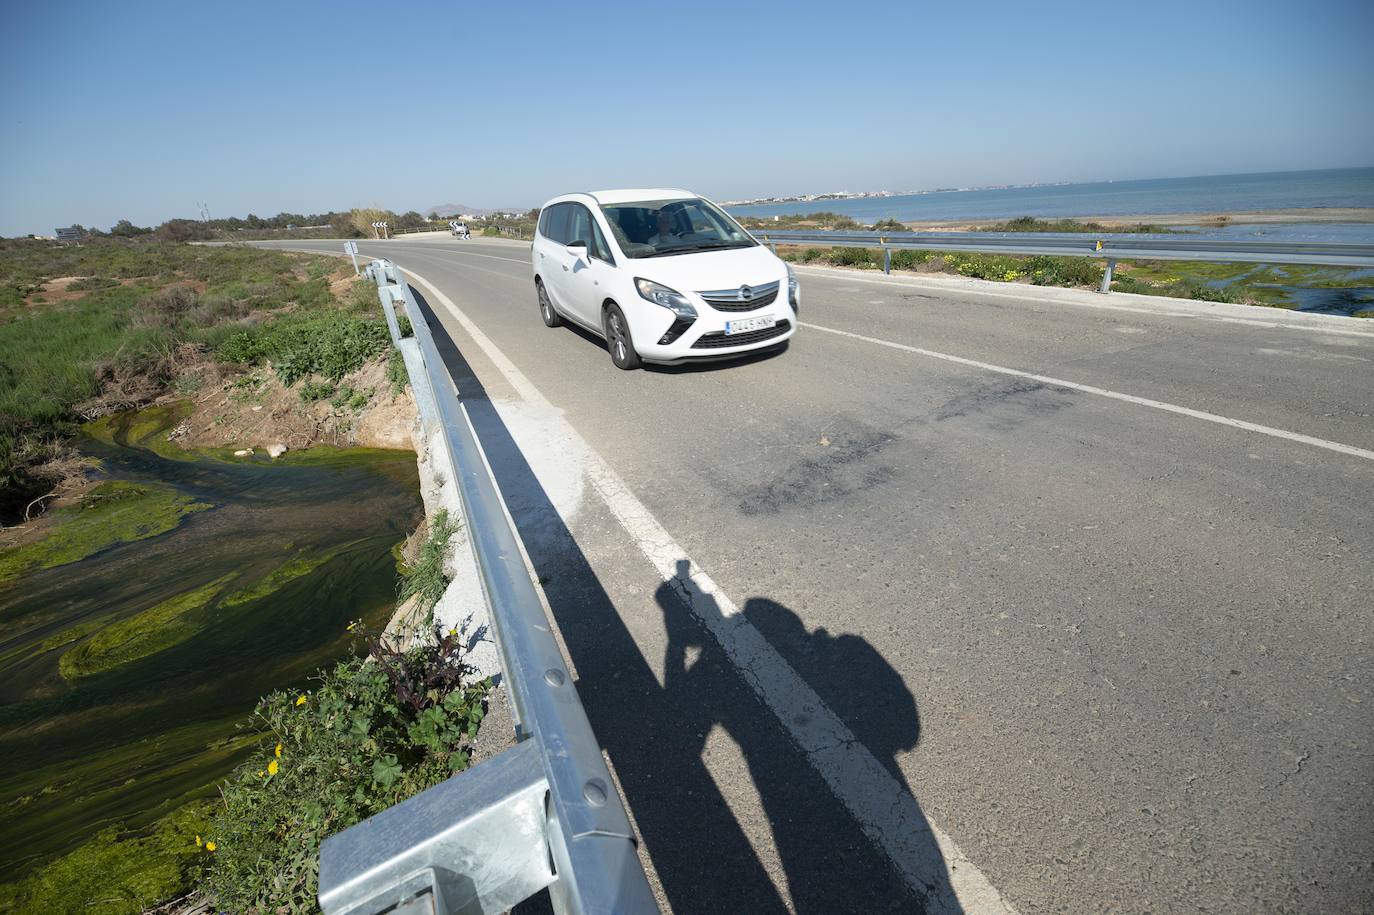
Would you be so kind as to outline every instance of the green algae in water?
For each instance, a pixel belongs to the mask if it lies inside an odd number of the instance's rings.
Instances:
[[[119,915],[129,912],[137,912],[177,894],[200,869],[209,853],[194,840],[207,829],[213,805],[207,802],[191,803],[142,830],[128,831],[117,825],[107,828],[72,852],[57,859],[17,883],[0,885],[0,911],[84,915]]]
[[[196,501],[171,487],[149,482],[109,481],[93,489],[80,505],[56,510],[51,530],[40,540],[0,552],[0,583],[7,582],[32,569],[46,569],[78,561],[114,545],[153,537],[176,528],[185,516],[213,507],[208,503]]]
[[[117,825],[140,835],[184,804],[215,796],[216,783],[253,749],[258,735],[238,730],[260,697],[279,688],[309,688],[313,672],[343,657],[355,645],[345,626],[356,618],[378,628],[390,618],[396,592],[394,548],[423,517],[413,453],[356,449],[292,452],[293,460],[221,460],[202,452],[181,452],[171,461],[147,446],[146,434],[131,447],[119,443],[120,429],[144,430],[126,416],[104,423],[109,434],[90,438],[85,449],[124,485],[166,488],[195,503],[215,505],[160,536],[113,546],[61,567],[28,566],[15,583],[0,590],[0,759],[1,880],[23,880]],[[61,660],[112,628],[147,636],[116,663],[69,680],[62,676]],[[172,614],[167,602],[218,584],[216,595],[201,607]],[[99,895],[80,911],[138,911],[126,898],[123,908],[104,910]],[[165,613],[177,638],[145,625]],[[139,858],[139,846],[121,844],[102,851]],[[0,911],[14,897],[12,884],[0,888]],[[159,607],[133,627],[121,624]]]
[[[60,674],[68,680],[105,671],[169,648],[199,632],[204,625],[187,617],[211,602],[225,584],[235,577],[231,574],[196,589],[162,602],[147,610],[98,630],[93,636],[63,654],[59,663]]]
[[[223,599],[220,605],[227,608],[259,599],[279,590],[289,582],[309,574],[317,568],[335,557],[351,543],[335,549],[310,555],[302,553],[272,570],[251,587],[231,593]]]

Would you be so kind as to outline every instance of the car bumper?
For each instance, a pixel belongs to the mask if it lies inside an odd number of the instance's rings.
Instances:
[[[636,350],[645,361],[663,364],[726,359],[778,346],[789,340],[797,330],[797,314],[791,307],[780,303],[754,313],[722,313],[711,309],[699,310],[697,318],[685,330],[675,326],[674,316],[666,312],[648,324],[650,339],[635,339]],[[773,327],[736,334],[726,334],[727,323],[755,317],[767,317],[774,319]],[[660,342],[665,335],[671,336],[675,331],[679,334],[668,344]],[[738,341],[731,340],[738,335]]]

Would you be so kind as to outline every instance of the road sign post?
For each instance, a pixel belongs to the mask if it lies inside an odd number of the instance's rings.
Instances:
[[[356,276],[360,273],[357,259],[358,249],[355,241],[347,241],[345,247],[347,253],[351,256]]]

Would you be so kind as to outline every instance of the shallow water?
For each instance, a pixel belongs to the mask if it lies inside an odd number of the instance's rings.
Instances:
[[[0,773],[0,879],[13,879],[36,860],[70,849],[112,822],[145,825],[191,797],[206,796],[250,748],[236,726],[246,720],[258,698],[275,689],[305,687],[312,672],[348,651],[345,627],[354,618],[384,626],[395,598],[396,574],[392,550],[422,519],[414,454],[394,451],[313,449],[278,460],[167,459],[142,448],[87,440],[85,447],[114,479],[161,482],[214,507],[186,517],[176,529],[149,539],[115,546],[78,562],[30,573],[0,588],[0,757],[7,763]],[[77,626],[95,633],[175,596],[223,579],[209,604],[184,618],[175,643],[84,677],[64,678],[59,661],[83,640],[43,649]],[[315,560],[327,559],[264,595],[245,600],[241,596],[289,561]]]
[[[884,197],[734,206],[728,208],[733,215],[766,216],[826,211],[849,215],[864,223],[890,217],[903,221],[1001,220],[1028,215],[1040,218],[1195,213],[1218,213],[1314,207],[1374,207],[1374,167],[1313,171],[1137,180],[1028,187],[955,190]],[[1360,241],[1374,241],[1374,225],[1360,228]]]

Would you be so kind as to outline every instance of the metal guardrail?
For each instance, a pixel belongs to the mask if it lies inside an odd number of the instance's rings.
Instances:
[[[778,244],[876,248],[884,250],[884,273],[891,273],[891,251],[905,249],[1024,255],[1078,256],[1106,259],[1107,264],[1100,292],[1108,292],[1117,260],[1193,260],[1198,261],[1374,267],[1374,245],[1203,240],[1174,236],[1118,236],[1083,233],[962,233],[803,231],[750,230],[754,237],[775,250]]]
[[[325,915],[380,915],[384,913],[500,913],[547,887],[556,912],[587,915],[651,913],[659,911],[639,860],[633,832],[536,591],[484,453],[437,350],[427,324],[399,270],[388,260],[372,260],[365,273],[376,282],[393,341],[404,355],[423,423],[436,424],[448,453],[485,592],[519,741],[513,748],[322,842],[318,898]],[[414,338],[401,338],[395,310],[399,304],[411,322]]]

